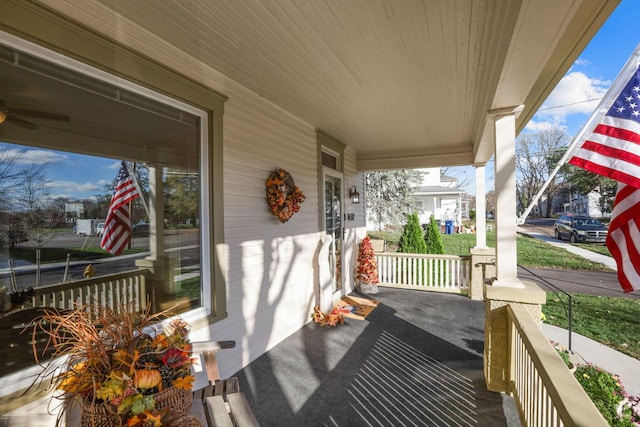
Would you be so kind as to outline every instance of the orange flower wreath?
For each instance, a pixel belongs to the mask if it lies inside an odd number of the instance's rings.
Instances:
[[[303,193],[295,184],[290,174],[286,171],[277,167],[270,175],[266,181],[266,188],[267,200],[272,210],[273,214],[277,216],[279,221],[283,223],[289,220],[294,214],[300,210],[300,205],[306,199]]]

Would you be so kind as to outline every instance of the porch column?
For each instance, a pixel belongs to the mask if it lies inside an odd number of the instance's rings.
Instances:
[[[165,255],[164,201],[162,178],[163,170],[161,166],[149,165],[149,247],[150,255],[143,259],[136,260],[135,264],[139,267],[151,270],[152,274],[150,281],[151,289],[147,290],[156,298],[152,302],[154,309],[165,309],[165,301],[171,300],[171,295],[175,294],[174,266],[174,260]]]
[[[457,201],[458,209],[456,221],[458,224],[458,230],[461,230],[462,224],[462,208],[463,210],[462,201],[462,195],[460,194],[458,194],[458,199]]]
[[[471,269],[470,276],[469,297],[474,300],[484,300],[484,287],[485,279],[489,279],[495,277],[495,260],[496,256],[494,248],[488,248],[486,241],[486,194],[485,171],[485,165],[475,165],[476,222],[476,246],[470,250],[471,260]]]
[[[476,243],[475,248],[487,248],[486,237],[486,192],[485,171],[486,167],[484,164],[475,166],[475,183],[476,205]]]
[[[525,287],[517,277],[517,249],[516,245],[517,227],[516,192],[515,141],[516,130],[515,125],[515,119],[524,106],[517,107],[504,109],[490,113],[494,118],[495,144],[495,190],[497,195],[496,208],[496,259],[497,279],[493,284],[494,286]]]
[[[157,167],[149,165],[150,208],[149,217],[150,227],[149,246],[151,258],[156,259],[164,256],[165,241],[164,232],[164,200],[162,178],[162,167]]]
[[[497,195],[496,208],[496,280],[485,287],[485,345],[484,350],[485,378],[488,390],[509,392],[509,373],[512,362],[510,348],[509,321],[506,306],[510,304],[524,304],[535,320],[540,320],[541,304],[544,304],[546,295],[535,283],[523,283],[517,277],[517,248],[516,244],[517,230],[515,147],[515,120],[523,106],[506,108],[489,112],[493,119],[493,133],[495,140],[495,190]]]

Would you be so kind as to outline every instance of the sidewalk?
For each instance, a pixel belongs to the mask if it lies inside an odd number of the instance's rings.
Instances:
[[[640,361],[610,348],[595,341],[574,332],[571,338],[572,343],[571,347],[574,355],[576,355],[586,363],[591,363],[613,374],[618,374],[626,391],[630,395],[640,395]],[[568,337],[568,330],[551,325],[543,323],[542,330],[551,341],[558,342],[569,349]]]
[[[569,252],[583,257],[592,261],[602,263],[614,271],[617,271],[617,266],[614,259],[611,257],[594,252],[578,247],[574,246],[569,243],[562,241],[543,233],[534,231],[525,227],[518,227],[517,232],[528,235],[532,237],[543,241],[554,246],[561,248]]]

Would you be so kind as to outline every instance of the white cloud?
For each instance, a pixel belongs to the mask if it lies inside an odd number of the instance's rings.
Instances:
[[[49,199],[60,199],[79,200],[77,199],[88,200],[97,201],[97,198],[94,196],[80,197],[79,198],[77,194],[69,193],[52,193],[54,194],[50,194]]]
[[[536,114],[536,119],[540,121],[545,121],[557,124],[563,124],[569,115],[578,114],[590,115],[605,94],[611,83],[610,81],[603,80],[589,77],[582,72],[575,71],[569,73],[563,77]]]
[[[102,180],[95,182],[78,183],[73,181],[63,181],[53,181],[47,184],[48,188],[56,189],[58,191],[63,191],[70,192],[76,194],[80,192],[99,192],[103,190],[104,186],[107,182],[104,180]]]
[[[61,162],[69,158],[67,156],[61,153],[47,150],[31,149],[23,150],[19,150],[15,148],[9,148],[0,150],[0,161],[4,161],[13,160],[17,163],[22,164],[53,164]]]
[[[586,66],[591,64],[592,63],[588,60],[583,58],[579,58],[574,62],[574,66]]]
[[[525,127],[525,130],[534,132],[548,129],[553,128],[561,128],[567,130],[566,126],[558,122],[532,119]]]

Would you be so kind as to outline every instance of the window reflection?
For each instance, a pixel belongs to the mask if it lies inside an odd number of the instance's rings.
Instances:
[[[122,84],[119,79],[101,79],[55,64],[8,46],[0,46],[0,108],[3,118],[0,129],[0,285],[10,293],[86,279],[88,265],[96,276],[147,268],[151,271],[147,292],[157,310],[176,306],[178,312],[202,305],[200,218],[200,117],[167,102],[154,99],[131,84]],[[119,164],[126,160],[133,170],[143,195],[131,204],[132,237],[127,249],[117,258],[100,249],[101,226],[105,220]],[[5,312],[10,303],[0,309]]]

